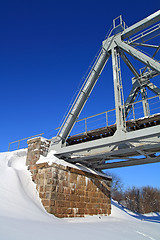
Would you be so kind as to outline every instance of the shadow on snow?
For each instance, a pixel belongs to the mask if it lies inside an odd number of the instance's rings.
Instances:
[[[116,202],[112,200],[112,205],[116,206],[118,208],[130,216],[140,220],[143,221],[153,222],[156,223],[160,223],[160,214],[158,212],[154,212],[155,215],[153,216],[146,216],[142,214],[135,212],[133,212],[127,208],[120,204],[119,204]]]

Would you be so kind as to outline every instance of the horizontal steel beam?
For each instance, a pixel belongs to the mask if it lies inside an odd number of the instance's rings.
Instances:
[[[142,158],[138,159],[134,159],[125,161],[121,161],[112,163],[107,163],[100,165],[94,165],[94,168],[98,170],[108,169],[117,168],[124,167],[133,166],[147,164],[152,163],[156,163],[160,162],[160,157],[152,157],[154,158],[149,158],[143,159],[145,158],[141,159]]]
[[[145,139],[150,138],[156,136],[157,138],[157,143],[160,142],[158,136],[160,136],[160,125],[156,126],[155,126],[148,128],[146,128],[130,132],[125,132],[127,133],[121,132],[116,134],[110,137],[94,140],[88,142],[76,144],[74,145],[61,147],[56,149],[57,152],[56,155],[61,155],[59,156],[68,155],[75,153],[86,151],[89,153],[89,151],[96,149],[96,150],[101,152],[101,148],[105,148],[108,146],[112,146],[127,142],[138,142],[143,139]]]
[[[149,69],[149,71],[144,72],[143,75],[140,76],[143,78],[140,79],[142,83],[147,79],[147,80],[155,77],[159,75],[159,73],[157,71]],[[133,80],[137,80],[140,78],[134,78],[136,77],[132,78]]]
[[[135,46],[140,46],[152,48],[158,49],[160,47],[157,45],[146,44],[133,42],[134,43],[128,43]]]
[[[152,39],[153,39],[160,35],[160,24],[156,24],[158,25],[151,27],[151,28],[149,31],[148,29],[143,32],[139,33],[138,35],[133,37],[134,38],[129,38],[128,42],[131,44],[133,44],[137,42],[138,44],[138,42],[143,43],[145,43]]]
[[[160,10],[158,10],[158,11],[147,17],[133,25],[124,30],[124,32],[122,34],[122,39],[123,39],[127,38],[140,31],[141,31],[146,28],[159,21],[160,21]]]
[[[140,155],[146,156],[150,156],[148,155],[158,152],[156,151],[160,151],[160,143],[154,144],[147,143],[136,147],[134,145],[131,147],[121,149],[108,152],[99,154],[96,154],[88,156],[77,157],[69,159],[68,160],[69,162],[74,163],[79,163],[82,161],[88,162],[89,163],[98,162],[102,160],[109,160],[120,159],[124,159],[128,160],[129,157],[134,156],[142,156]]]

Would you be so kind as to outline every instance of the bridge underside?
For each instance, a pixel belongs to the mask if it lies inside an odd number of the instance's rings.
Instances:
[[[127,132],[123,134],[123,132],[119,133],[116,130],[116,124],[110,126],[97,129],[78,135],[70,136],[67,141],[67,145],[62,148],[58,150],[56,156],[65,160],[71,163],[78,164],[82,164],[95,169],[99,170],[132,166],[160,162],[160,114],[156,114],[149,117],[141,118],[140,119],[127,121]]]

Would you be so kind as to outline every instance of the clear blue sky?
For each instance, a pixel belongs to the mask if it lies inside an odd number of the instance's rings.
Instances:
[[[127,25],[129,26],[153,13],[159,9],[159,1],[130,1],[84,0],[67,0],[27,0],[6,0],[0,2],[0,68],[1,90],[0,99],[1,107],[0,130],[1,139],[0,144],[0,151],[7,151],[9,142],[43,132],[47,132],[55,128],[59,125],[71,99],[88,67],[100,47],[102,42],[112,23],[113,19],[121,14]],[[81,116],[83,117],[98,113],[109,109],[114,108],[114,101],[111,62],[109,62],[105,69],[104,73],[98,82]],[[159,187],[160,177],[160,164],[154,164],[150,165],[113,170],[113,171],[121,176],[122,181],[126,182],[126,186],[136,185],[138,186],[150,184]]]

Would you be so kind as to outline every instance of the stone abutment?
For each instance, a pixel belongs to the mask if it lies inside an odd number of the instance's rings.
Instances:
[[[47,159],[47,153],[50,145],[50,141],[41,137],[28,140],[28,150],[26,163],[32,175],[32,179],[35,183],[41,199],[43,205],[47,212],[61,218],[66,217],[83,217],[87,215],[109,215],[111,212],[111,178],[101,173],[96,172],[87,168],[79,167],[69,164],[63,164],[64,160],[57,163],[53,162],[48,165],[48,161],[41,163],[37,163],[41,156],[46,157],[46,161]],[[53,155],[53,159],[55,158]]]

